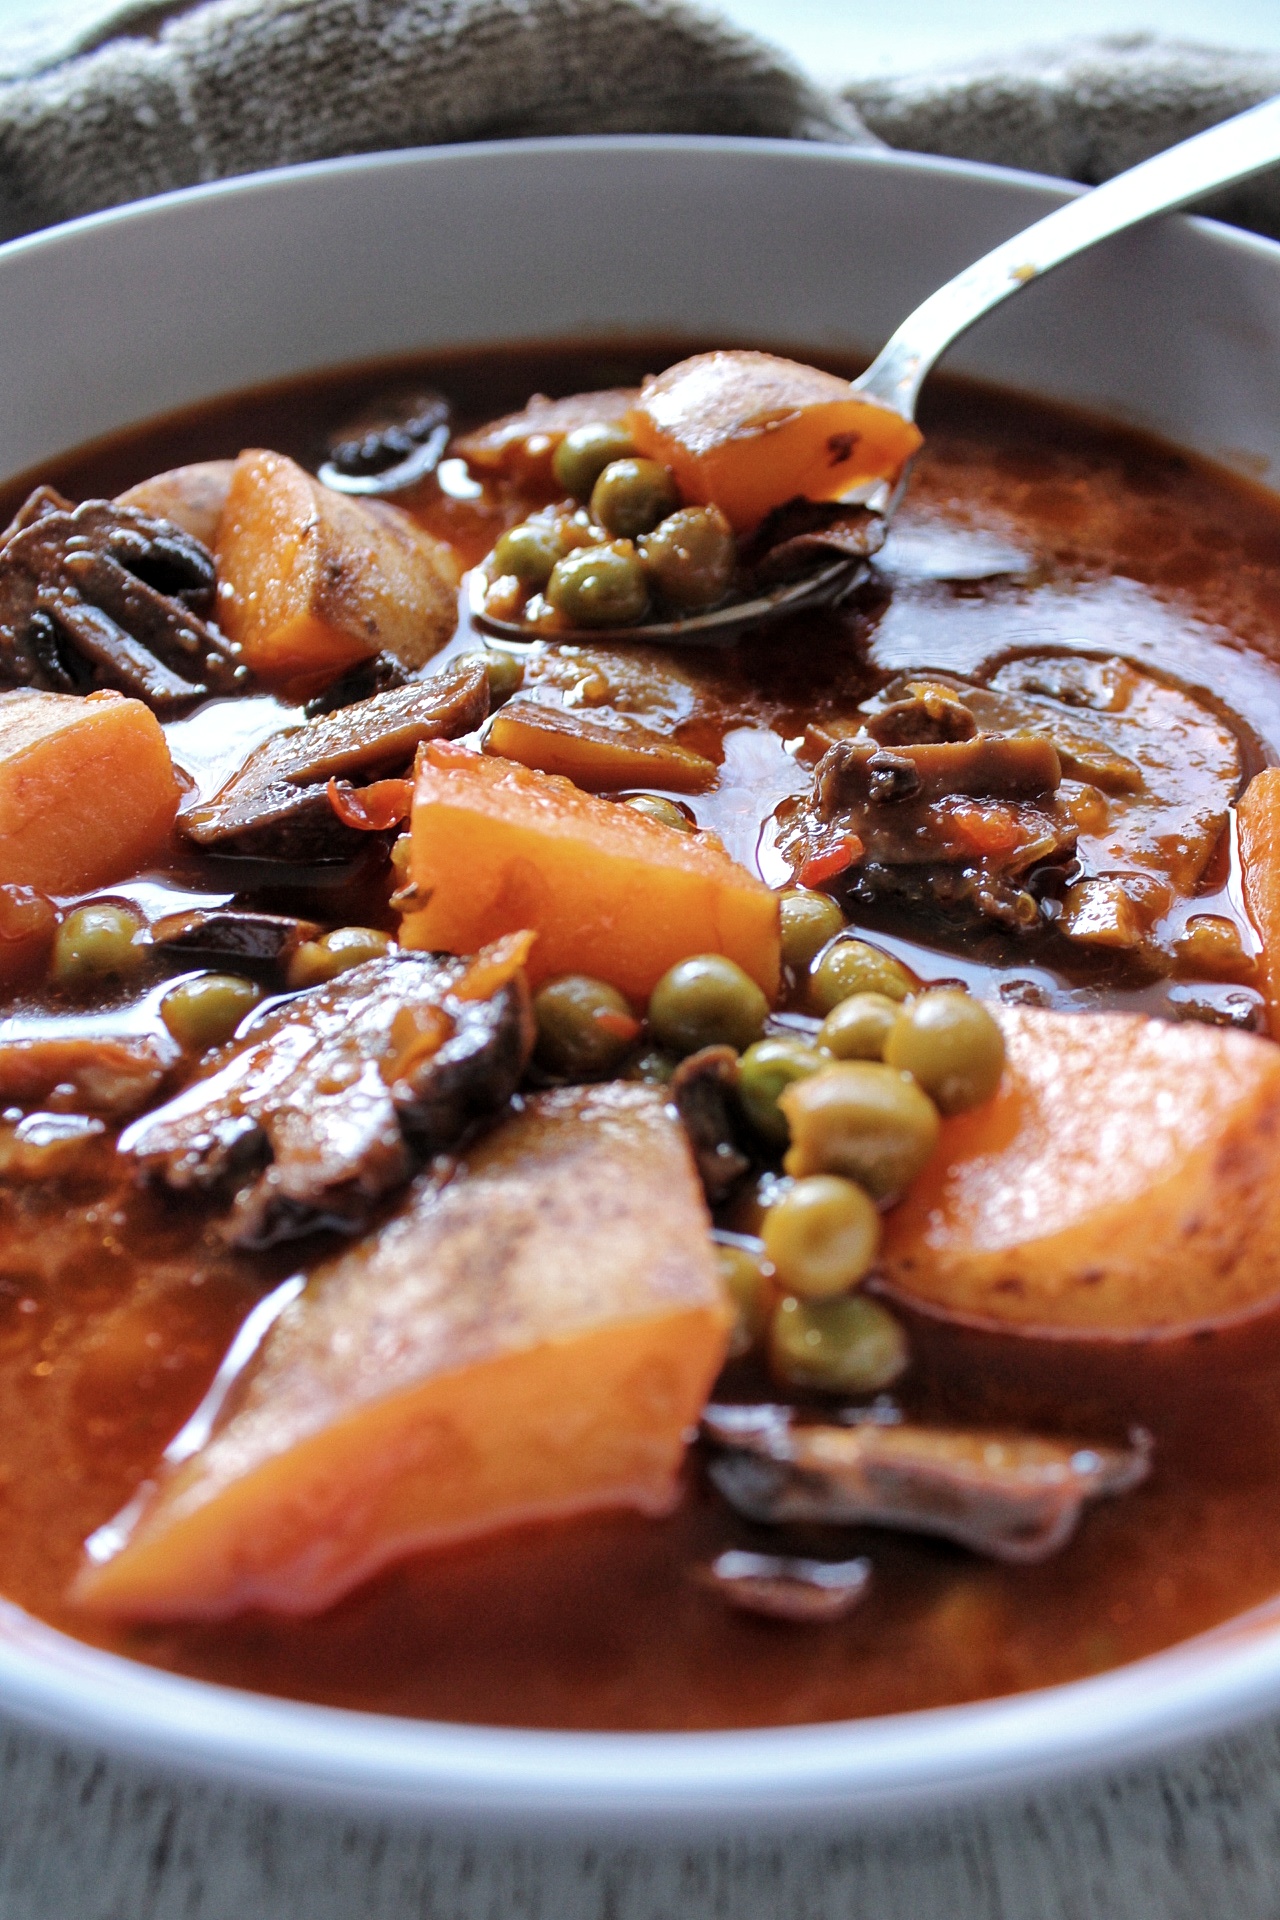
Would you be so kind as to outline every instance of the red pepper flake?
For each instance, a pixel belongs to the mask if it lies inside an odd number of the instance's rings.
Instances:
[[[537,936],[534,930],[520,930],[504,936],[482,948],[452,990],[455,997],[465,1001],[488,1000],[524,967]]]
[[[624,1044],[630,1044],[639,1036],[641,1029],[641,1022],[632,1016],[613,1009],[599,1008],[594,1011],[593,1019],[604,1031]]]
[[[454,1022],[443,1009],[429,1004],[421,1007],[402,1007],[396,1014],[391,1027],[387,1052],[379,1070],[385,1085],[392,1086],[409,1074],[412,1069],[436,1053],[454,1031]]]
[[[796,881],[800,886],[818,888],[860,860],[865,850],[864,844],[856,834],[847,833],[825,841],[817,847],[811,847],[796,875]]]
[[[1018,845],[1023,836],[1019,820],[1007,809],[998,805],[962,805],[949,808],[948,823],[978,854],[994,854],[1008,852]]]
[[[330,778],[327,793],[333,811],[344,825],[357,830],[375,832],[386,831],[408,818],[412,802],[412,782],[407,779],[387,779],[359,788],[337,778]]]

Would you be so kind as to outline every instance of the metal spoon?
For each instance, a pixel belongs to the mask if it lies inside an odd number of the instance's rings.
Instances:
[[[912,421],[923,380],[947,348],[985,314],[1058,265],[1110,237],[1155,216],[1175,210],[1213,190],[1243,180],[1280,162],[1280,100],[1278,96],[1167,149],[1059,208],[980,258],[927,298],[902,323],[851,391]],[[568,642],[635,641],[704,645],[724,642],[782,616],[836,604],[854,591],[867,572],[865,561],[840,558],[754,598],[679,619],[620,628],[557,630],[554,639]],[[906,488],[910,463],[894,485],[875,482],[852,498],[882,518],[885,530]],[[494,618],[483,611],[483,579],[472,573],[472,618],[484,631],[526,643],[537,635],[527,626]]]

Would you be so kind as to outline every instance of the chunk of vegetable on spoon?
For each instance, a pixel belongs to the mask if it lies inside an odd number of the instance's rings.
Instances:
[[[895,482],[923,439],[918,429],[899,414],[859,397],[845,379],[771,354],[747,351],[717,351],[692,356],[645,382],[628,422],[638,451],[670,467],[684,501],[719,506],[739,534],[751,532],[772,510],[797,497],[821,503],[840,501],[868,482]]]

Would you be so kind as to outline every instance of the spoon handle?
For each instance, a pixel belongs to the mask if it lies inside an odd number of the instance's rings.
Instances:
[[[1280,95],[1177,144],[1072,200],[981,257],[935,292],[909,315],[855,385],[856,391],[912,420],[920,385],[940,355],[978,319],[1033,280],[1096,243],[1157,214],[1172,211],[1210,191],[1244,179],[1280,162]]]

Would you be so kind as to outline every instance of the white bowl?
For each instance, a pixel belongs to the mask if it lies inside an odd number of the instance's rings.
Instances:
[[[618,138],[448,148],[328,163],[202,188],[89,219],[0,248],[0,474],[14,475],[57,453],[149,417],[306,370],[412,352],[477,344],[692,335],[808,349],[873,350],[914,303],[953,271],[1057,203],[1070,189],[1031,176],[931,159],[769,141]],[[714,1834],[827,1825],[1064,1775],[1206,1736],[1280,1708],[1280,1610],[1267,1609],[1197,1641],[1091,1680],[977,1705],[796,1729],[693,1735],[555,1734],[443,1725],[302,1705],[177,1678],[89,1648],[0,1604],[0,1712],[149,1761],[297,1796],[476,1824]],[[1180,217],[1114,242],[1031,289],[979,327],[952,357],[953,367],[1140,425],[1263,480],[1280,461],[1280,246]]]

